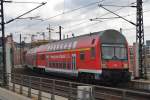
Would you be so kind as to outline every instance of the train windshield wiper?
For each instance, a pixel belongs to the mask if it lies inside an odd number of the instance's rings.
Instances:
[[[117,60],[118,59],[117,56],[113,56],[112,59]]]

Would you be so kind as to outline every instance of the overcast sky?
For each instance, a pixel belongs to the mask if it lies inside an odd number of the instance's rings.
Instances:
[[[22,2],[20,1],[29,2],[47,2],[47,4],[21,18],[34,17],[39,16],[38,19],[43,19],[41,20],[19,19],[12,22],[6,25],[6,34],[8,34],[13,33],[13,34],[15,41],[19,41],[19,33],[22,33],[23,37],[27,37],[26,42],[30,42],[30,38],[29,34],[35,34],[38,32],[44,32],[46,33],[46,37],[48,40],[48,30],[46,29],[50,23],[51,27],[55,30],[52,33],[52,38],[54,39],[58,39],[59,35],[56,33],[54,33],[58,31],[58,27],[60,24],[63,28],[62,31],[63,35],[71,37],[72,34],[75,34],[75,36],[92,32],[101,31],[107,29],[114,29],[118,30],[121,28],[123,29],[123,33],[131,45],[134,41],[135,43],[136,35],[135,26],[121,19],[115,18],[117,19],[100,19],[100,21],[91,21],[88,19],[99,18],[117,17],[102,8],[98,7],[98,4],[107,5],[118,5],[122,6],[133,5],[132,3],[136,2],[136,0],[12,0],[15,1]],[[7,21],[20,15],[30,10],[39,5],[40,4],[30,4],[10,3],[5,3],[4,6],[5,17],[5,21]],[[135,8],[127,7],[113,7],[107,6],[106,8],[118,14],[135,23],[136,23],[136,10]],[[150,39],[150,32],[149,34],[150,28],[150,0],[142,0],[144,1],[143,5],[144,15],[144,20],[145,40],[146,40]],[[42,35],[38,35],[35,39],[42,39]],[[80,8],[83,7],[85,8],[73,11],[71,10]],[[68,11],[72,11],[72,12],[67,13]],[[95,2],[99,2],[100,3],[95,3]]]

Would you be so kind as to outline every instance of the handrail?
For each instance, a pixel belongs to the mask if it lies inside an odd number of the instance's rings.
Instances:
[[[143,97],[141,98],[146,98],[150,97],[150,93],[145,92],[143,91],[139,91],[124,89],[110,87],[100,86],[88,84],[79,83],[75,82],[66,81],[62,80],[52,79],[40,77],[26,75],[20,74],[10,73],[6,73],[6,74],[8,77],[8,81],[13,84],[12,89],[14,92],[16,87],[15,85],[20,85],[20,94],[22,94],[24,90],[23,88],[26,87],[28,88],[28,97],[32,97],[30,96],[34,93],[32,93],[32,89],[35,89],[39,91],[37,95],[38,95],[39,100],[44,96],[42,96],[42,92],[48,92],[53,95],[50,97],[54,99],[56,94],[60,96],[69,96],[66,98],[78,98],[77,95],[77,91],[81,91],[88,94],[88,93],[91,94],[91,91],[84,90],[76,88],[79,86],[89,86],[93,88],[93,92],[92,93],[95,97],[96,98],[100,98],[99,95],[102,95],[106,97],[104,98],[113,97],[111,96],[118,98],[124,98],[133,100],[137,100],[138,96]],[[132,98],[132,94],[137,95],[137,98]]]

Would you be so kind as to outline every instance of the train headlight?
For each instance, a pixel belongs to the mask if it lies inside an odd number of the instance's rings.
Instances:
[[[102,68],[107,68],[107,66],[104,62],[102,65]]]
[[[123,64],[124,69],[125,68],[128,68],[128,64]]]

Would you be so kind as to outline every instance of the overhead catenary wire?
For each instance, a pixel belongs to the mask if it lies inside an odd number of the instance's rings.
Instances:
[[[86,20],[82,20],[84,21],[70,26],[74,27],[72,26],[78,26],[82,24],[89,23],[90,22],[89,19],[84,19]],[[111,14],[110,12],[107,12],[105,13],[98,17],[101,17]],[[114,12],[116,12],[121,10],[125,7],[120,7],[122,8],[119,8],[113,11]]]
[[[73,26],[78,25],[84,24],[84,23],[88,23],[89,19],[88,20],[87,18],[84,22],[78,23],[73,25]],[[123,5],[122,8],[121,6],[118,10],[117,8],[115,11],[112,12],[116,12],[121,10],[125,8]],[[101,17],[105,16],[112,13],[108,12],[100,16]],[[126,6],[129,6],[133,3],[130,4]],[[87,22],[85,21],[87,20]]]
[[[105,0],[100,0],[102,1],[90,3],[81,7],[70,10],[64,13],[61,13],[57,15],[55,15],[51,17],[45,19],[44,18],[42,22],[39,23],[43,23],[43,22],[51,19],[59,16],[65,14],[73,12],[77,10],[79,10],[83,8],[85,8],[91,6],[95,4],[97,4],[104,1]],[[125,7],[122,7],[114,11],[115,12],[120,10],[124,8]],[[108,13],[110,12],[107,13],[101,16],[104,16],[111,13]],[[87,20],[89,20],[88,18]]]
[[[136,24],[130,21],[119,15],[110,10],[106,8],[102,5],[101,4],[99,5],[98,6],[106,10],[107,11],[108,11],[117,16],[130,23],[135,26],[136,26]]]
[[[81,9],[86,8],[93,5],[97,4],[104,1],[105,0],[100,0],[102,1],[93,2],[85,5],[71,10],[58,14],[45,19],[46,20],[48,20],[59,16],[73,12]]]
[[[46,4],[46,2],[43,2],[43,3],[36,7],[22,14],[17,17],[5,22],[5,24],[7,24],[23,16],[35,10],[36,9],[37,9],[42,6]]]
[[[43,22],[51,19],[61,15],[73,12],[87,7],[91,6],[95,4],[97,4],[106,0],[100,0],[102,1],[93,2],[86,5],[82,6],[81,7],[70,10],[63,13],[57,14],[59,15],[54,15],[54,16],[47,18],[41,20],[43,21],[39,23],[43,23]]]
[[[96,24],[99,24],[103,22],[115,20],[119,18],[120,17],[116,18],[110,18],[112,17],[108,18],[108,19],[97,22]],[[78,28],[72,29],[73,30],[79,29],[85,27],[89,26],[88,27],[93,26],[93,24],[89,24],[91,25],[83,26]],[[126,17],[135,15],[137,13],[133,13],[129,15],[125,15],[122,17]],[[142,12],[144,13],[149,12],[150,10],[146,10],[144,11]],[[80,23],[80,24],[87,23],[89,22],[82,22],[84,23]],[[70,30],[68,31],[66,31],[66,33],[70,31],[72,31]],[[78,24],[78,26],[79,26],[79,25]]]
[[[120,10],[126,7],[122,7],[122,8],[117,9],[118,12]],[[77,8],[71,10],[74,10],[72,12],[76,11],[77,10],[79,9]],[[83,23],[76,23],[78,24],[76,25],[80,25]],[[88,22],[88,19],[86,19],[85,22],[82,22],[85,23],[86,23],[87,20]],[[108,13],[110,12],[106,13],[106,15],[111,13]],[[62,14],[66,14],[64,13],[66,12],[62,13]],[[94,3],[97,4],[97,2]],[[83,9],[80,7],[79,7],[79,8]],[[72,11],[70,10],[69,10],[70,12]],[[40,23],[42,23],[41,21]],[[74,26],[76,26],[75,24]],[[87,3],[87,5],[88,5],[88,4]],[[94,5],[94,4],[93,3],[93,5]],[[82,5],[82,7],[83,7],[83,6]],[[54,16],[53,15],[53,17],[54,17]],[[48,18],[48,20],[49,20],[49,19]]]
[[[134,6],[129,6],[133,4],[133,3],[128,4],[130,5],[120,6],[122,8],[120,8],[116,10],[111,12],[116,12],[123,9],[127,7],[136,7]],[[105,14],[100,16],[101,17],[106,16],[104,15],[112,14],[109,12]],[[84,22],[82,23],[77,24],[77,25],[84,24]],[[117,17],[120,18],[122,16]],[[135,24],[131,22],[133,25]],[[124,15],[127,16],[129,15]],[[110,19],[112,19],[111,17]],[[130,21],[129,20],[129,22],[130,22]],[[74,26],[75,26],[75,25],[74,24]]]
[[[103,5],[103,6],[116,7],[137,7],[135,5],[127,6],[115,5]]]
[[[19,3],[30,4],[28,3],[37,4],[41,4],[43,3],[37,2],[25,2],[13,1],[9,0],[11,1],[6,0],[3,2],[8,3]]]

